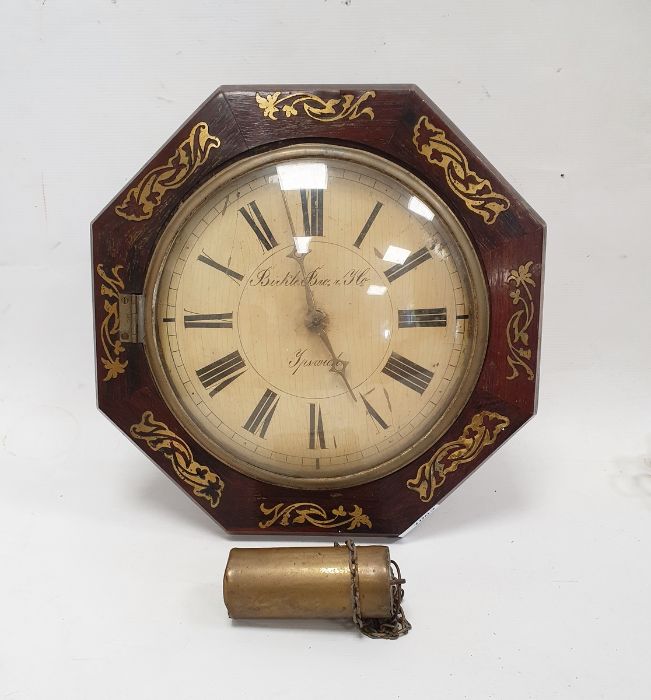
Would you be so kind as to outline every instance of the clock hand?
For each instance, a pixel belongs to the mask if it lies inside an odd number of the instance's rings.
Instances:
[[[354,401],[357,401],[356,397],[345,374],[345,370],[348,362],[340,359],[335,352],[329,339],[326,329],[327,317],[325,313],[316,307],[315,301],[305,269],[304,259],[309,252],[309,250],[305,253],[298,253],[295,245],[287,257],[294,259],[299,266],[303,279],[308,311],[305,321],[306,328],[311,331],[317,333],[328,350],[332,360],[332,365],[330,371],[334,372],[340,376]]]
[[[285,191],[281,190],[283,200],[292,235],[292,239],[294,243],[294,247],[287,257],[293,258],[298,264],[302,274],[304,282],[304,286],[310,321],[308,328],[312,329],[319,325],[325,318],[325,314],[316,308],[313,294],[305,271],[304,258],[310,252],[309,248],[305,253],[298,253],[296,245],[296,234]]]
[[[290,211],[285,190],[281,189],[281,193],[283,200],[292,235],[293,240],[296,236],[296,234],[292,217]]]
[[[331,355],[332,363],[330,371],[339,375],[345,384],[348,391],[355,402],[358,401],[347,378],[345,372],[347,366],[349,362],[343,360],[337,356],[333,348],[329,339],[324,325],[320,325],[317,331],[319,336]]]
[[[288,257],[294,259],[298,264],[302,274],[304,283],[304,287],[308,309],[308,317],[312,321],[309,325],[306,323],[310,329],[315,329],[325,318],[325,314],[316,308],[314,297],[310,286],[308,280],[305,269],[304,258],[309,254],[309,250],[305,253],[298,253],[295,245]]]

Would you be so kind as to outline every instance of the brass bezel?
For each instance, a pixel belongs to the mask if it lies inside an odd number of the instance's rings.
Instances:
[[[416,176],[388,159],[361,149],[328,144],[312,143],[286,146],[241,159],[218,172],[181,203],[160,237],[148,265],[143,292],[144,300],[144,345],[146,357],[157,387],[167,405],[188,434],[210,453],[239,472],[263,482],[298,489],[325,489],[350,487],[370,482],[395,472],[419,457],[446,432],[459,415],[472,395],[481,371],[486,353],[490,321],[487,282],[476,251],[465,228],[441,198]],[[455,396],[437,422],[408,449],[380,464],[353,474],[328,477],[296,477],[279,474],[248,463],[229,452],[197,425],[177,397],[163,366],[155,324],[155,310],[159,280],[176,236],[185,222],[205,201],[216,190],[250,170],[291,158],[314,158],[325,157],[351,161],[376,170],[409,188],[443,219],[455,238],[462,254],[477,311],[472,350],[467,372]]]

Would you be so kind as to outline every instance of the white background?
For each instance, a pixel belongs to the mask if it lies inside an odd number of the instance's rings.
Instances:
[[[0,699],[309,698],[645,699],[651,695],[651,416],[649,226],[651,171],[651,5],[646,1],[459,1],[309,0],[278,2],[195,0],[1,0],[0,28]],[[404,540],[391,545],[407,576],[406,609],[415,629],[398,642],[368,641],[344,623],[231,623],[221,601],[221,578],[228,550],[243,541],[228,538],[95,409],[89,222],[182,122],[220,83],[320,83],[414,82],[425,90],[548,222],[540,414]]]

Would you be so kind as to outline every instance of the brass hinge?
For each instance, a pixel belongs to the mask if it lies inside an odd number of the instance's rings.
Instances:
[[[119,299],[119,337],[122,342],[131,343],[142,343],[144,339],[144,296],[135,294],[120,294]]]

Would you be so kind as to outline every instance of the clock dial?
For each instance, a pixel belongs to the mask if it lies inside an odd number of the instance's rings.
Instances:
[[[148,282],[147,354],[159,387],[184,427],[210,451],[238,469],[262,479],[292,485],[326,486],[358,483],[384,475],[413,459],[442,434],[462,409],[474,388],[485,350],[488,319],[485,283],[475,253],[461,225],[441,202],[414,177],[384,159],[355,150],[328,146],[295,146],[242,161],[204,185],[176,214],[157,247]]]

